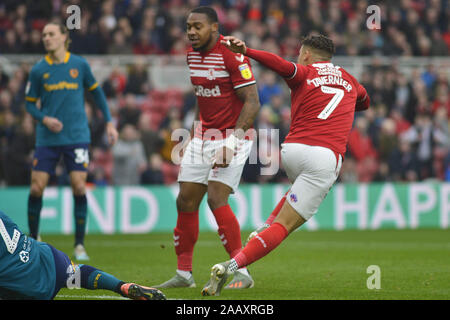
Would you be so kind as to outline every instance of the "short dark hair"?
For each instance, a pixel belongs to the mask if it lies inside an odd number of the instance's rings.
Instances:
[[[213,8],[206,6],[202,6],[195,8],[190,12],[193,13],[198,13],[205,14],[207,17],[209,22],[212,23],[217,23],[219,22],[217,13]]]
[[[310,35],[302,38],[302,45],[304,45],[320,51],[328,58],[331,58],[335,52],[335,47],[333,41],[329,38],[325,36],[320,34],[321,35]]]

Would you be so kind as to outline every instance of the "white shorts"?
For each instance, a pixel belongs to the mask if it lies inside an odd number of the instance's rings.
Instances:
[[[252,148],[253,141],[249,140],[244,140],[238,145],[236,154],[233,158],[228,167],[224,168],[218,168],[212,169],[213,160],[216,150],[223,147],[225,140],[203,140],[194,137],[187,146],[182,158],[178,178],[178,182],[190,182],[199,183],[207,185],[209,181],[218,181],[232,188],[233,192],[237,190],[241,177],[244,166]]]
[[[317,146],[312,146],[296,143],[283,143],[281,151],[281,159],[287,175],[292,185],[287,195],[287,200],[292,207],[306,220],[310,219],[318,210],[321,203],[335,182],[338,177],[342,162],[342,158],[340,154],[338,162],[334,152],[328,148]]]

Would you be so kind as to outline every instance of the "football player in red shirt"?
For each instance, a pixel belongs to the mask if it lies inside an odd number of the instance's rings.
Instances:
[[[202,291],[202,295],[218,295],[225,283],[229,274],[262,258],[274,249],[292,232],[302,225],[316,213],[320,204],[338,177],[354,117],[354,112],[369,108],[370,100],[364,87],[352,76],[341,67],[333,65],[330,61],[335,50],[333,42],[323,35],[306,37],[302,42],[297,64],[287,61],[272,53],[247,48],[244,42],[234,37],[225,37],[221,42],[234,52],[243,54],[258,61],[284,78],[291,91],[291,125],[290,130],[282,145],[281,156],[282,162],[292,186],[274,210],[264,226],[255,232],[241,252],[230,260],[213,266],[210,280]]]
[[[220,239],[230,257],[234,257],[242,248],[241,236],[239,223],[228,203],[229,194],[237,190],[245,162],[250,153],[253,141],[246,134],[252,125],[260,106],[258,94],[249,59],[241,54],[234,53],[221,43],[223,36],[218,33],[219,26],[216,12],[211,7],[199,7],[191,11],[187,19],[187,35],[193,48],[187,52],[187,63],[189,67],[191,79],[197,98],[195,121],[191,131],[191,139],[183,154],[178,179],[180,189],[176,202],[178,215],[174,235],[174,242],[177,259],[176,276],[155,287],[162,288],[185,287],[195,287],[192,271],[193,250],[199,234],[199,206],[206,192],[207,201],[217,223]],[[237,269],[233,281],[237,283],[232,289],[242,289],[252,287],[254,283],[246,268]]]

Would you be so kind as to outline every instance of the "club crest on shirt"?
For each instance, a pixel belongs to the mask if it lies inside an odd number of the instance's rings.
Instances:
[[[27,263],[28,262],[30,258],[29,256],[29,252],[22,250],[19,254],[20,259],[23,263]]]
[[[238,67],[242,77],[247,80],[252,78],[252,73],[248,64],[246,63],[244,64],[242,64]]]
[[[210,80],[214,80],[216,79],[215,75],[214,70],[215,69],[211,68],[209,69],[208,70],[207,79]]]
[[[77,78],[77,77],[79,73],[77,69],[73,68],[72,70],[71,68],[69,72],[71,77],[73,78]]]

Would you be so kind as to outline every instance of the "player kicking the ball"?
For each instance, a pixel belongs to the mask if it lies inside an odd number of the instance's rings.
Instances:
[[[231,259],[242,249],[240,226],[228,202],[229,195],[237,190],[245,163],[250,153],[253,141],[245,136],[246,131],[251,128],[260,106],[255,80],[251,68],[249,59],[243,55],[231,52],[220,42],[224,37],[217,32],[219,27],[217,13],[211,7],[199,7],[191,11],[186,21],[187,35],[193,48],[187,51],[187,63],[189,67],[191,80],[197,97],[196,120],[191,131],[191,139],[183,155],[178,179],[180,189],[176,202],[178,214],[176,226],[174,230],[174,242],[177,259],[176,275],[167,281],[157,286],[158,288],[191,287],[196,286],[192,273],[193,250],[199,234],[199,205],[207,192],[207,201],[217,223],[219,238]],[[233,280],[236,284],[232,289],[245,289],[253,286],[253,280],[244,267],[236,272]]]
[[[327,37],[320,35],[306,37],[302,43],[297,63],[289,62],[272,53],[247,48],[244,42],[234,37],[225,37],[222,41],[231,51],[243,54],[258,61],[284,78],[291,91],[291,125],[290,130],[282,145],[281,154],[282,162],[292,186],[279,203],[266,222],[266,226],[258,230],[242,250],[230,260],[212,266],[210,281],[202,290],[202,295],[219,295],[228,278],[235,270],[247,266],[260,259],[276,248],[288,235],[302,225],[316,213],[320,204],[336,180],[338,176],[346,149],[347,139],[352,126],[355,111],[367,110],[370,100],[364,87],[352,76],[341,67],[333,65],[330,61],[335,50],[333,42]]]

